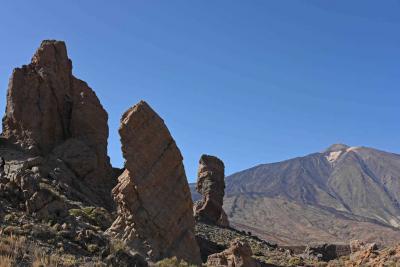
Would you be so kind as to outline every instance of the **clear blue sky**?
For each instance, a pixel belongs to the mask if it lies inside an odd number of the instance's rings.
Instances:
[[[202,153],[215,154],[225,161],[227,175],[261,163],[278,161],[321,150],[333,143],[341,142],[351,145],[364,145],[400,153],[400,2],[392,0],[382,1],[357,0],[313,1],[266,1],[186,1],[94,1],[27,1],[10,0],[0,2],[0,108],[4,110],[7,82],[13,68],[27,63],[42,39],[58,39],[66,41],[73,64],[75,76],[88,82],[95,91],[109,114],[110,135],[109,142],[109,154],[114,165],[121,166],[123,162],[117,130],[121,113],[143,98],[163,117],[183,154],[189,180],[195,180],[198,159]]]

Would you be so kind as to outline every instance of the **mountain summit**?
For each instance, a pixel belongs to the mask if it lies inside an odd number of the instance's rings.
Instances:
[[[234,174],[226,178],[226,191],[224,203],[224,208],[233,226],[249,231],[268,240],[272,240],[280,244],[306,244],[312,242],[347,242],[352,239],[359,239],[386,244],[396,242],[400,237],[400,155],[365,147],[352,147],[341,144],[334,144],[325,151],[276,163],[260,165]]]
[[[335,152],[349,149],[350,147],[350,146],[343,144],[334,144],[330,146],[323,152]]]

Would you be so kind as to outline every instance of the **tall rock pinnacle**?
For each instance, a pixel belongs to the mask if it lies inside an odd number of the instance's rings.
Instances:
[[[223,203],[225,184],[224,164],[218,157],[207,155],[202,155],[199,162],[198,175],[196,189],[203,197],[202,199],[195,204],[194,211],[195,217],[199,220],[223,226],[230,226],[226,215],[222,207]]]
[[[146,102],[142,101],[125,112],[121,120],[121,125],[119,130],[121,138],[123,155],[126,161],[125,170],[118,179],[119,183],[113,190],[113,195],[118,207],[118,217],[108,231],[112,235],[125,241],[127,245],[154,261],[173,256],[194,264],[200,264],[200,252],[195,239],[194,230],[195,222],[192,213],[193,204],[191,199],[189,187],[182,162],[183,158],[176,144],[163,121],[158,115]]]

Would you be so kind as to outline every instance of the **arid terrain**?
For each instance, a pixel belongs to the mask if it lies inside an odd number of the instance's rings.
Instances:
[[[125,165],[122,169],[112,167],[107,153],[108,115],[96,94],[87,83],[75,77],[72,72],[72,64],[64,41],[44,40],[35,52],[30,63],[13,70],[7,91],[6,109],[2,123],[3,130],[0,140],[0,267],[23,266],[127,266],[197,266],[224,267],[295,266],[394,266],[400,262],[400,248],[394,244],[399,240],[400,210],[398,202],[400,195],[400,156],[368,148],[352,147],[336,145],[323,152],[279,163],[263,165],[226,177],[224,161],[216,156],[205,154],[199,156],[197,182],[190,187],[186,175],[181,152],[163,119],[147,102],[139,99],[121,116],[119,132]]]

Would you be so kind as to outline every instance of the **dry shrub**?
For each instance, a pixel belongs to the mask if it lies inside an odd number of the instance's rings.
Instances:
[[[32,267],[45,267],[43,266],[50,267],[55,267],[60,266],[59,264],[59,260],[57,256],[50,256],[40,252],[40,250],[35,250],[32,264]]]
[[[21,255],[25,254],[23,253],[26,248],[26,240],[24,237],[11,235],[9,236],[1,236],[0,239],[0,267],[10,267],[15,263],[17,255]]]
[[[188,263],[182,260],[179,260],[175,257],[171,258],[167,258],[157,262],[156,265],[156,267],[195,267],[195,265],[188,264]]]
[[[32,267],[40,267],[44,266],[49,267],[53,267],[60,266],[59,264],[60,260],[58,256],[51,256],[47,255],[38,247],[30,242],[28,242],[26,238],[22,236],[18,236],[10,235],[11,236],[2,235],[0,238],[0,267],[11,267],[20,264],[20,261],[28,262],[32,263]],[[28,254],[28,257],[24,256]]]
[[[12,256],[6,255],[4,256],[0,255],[0,267],[12,267],[13,260]]]
[[[10,235],[4,235],[0,234],[0,267],[13,267],[22,265],[24,262],[23,266],[42,267],[70,267],[74,266],[95,267],[101,267],[106,266],[97,259],[94,259],[92,262],[82,263],[73,255],[67,254],[60,254],[56,252],[50,255],[35,243],[31,242],[22,236]],[[121,244],[116,244],[117,247],[121,247]]]

